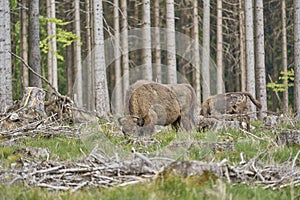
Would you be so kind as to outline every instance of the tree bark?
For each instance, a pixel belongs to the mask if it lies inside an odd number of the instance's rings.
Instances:
[[[257,87],[258,99],[262,105],[262,109],[261,107],[259,114],[259,117],[262,118],[266,116],[267,106],[266,82],[265,61],[264,32],[264,22],[263,5],[263,1],[261,0],[256,0],[255,12],[256,16],[255,22],[256,38],[255,36],[256,46],[255,44],[256,49],[255,54],[256,52],[256,67]]]
[[[20,32],[20,54],[21,56],[24,60],[24,62],[28,63],[28,49],[27,30],[27,14],[26,10],[27,6],[27,0],[22,0],[21,3],[21,17],[20,24],[21,22],[20,29],[21,29]],[[21,65],[22,81],[23,87],[27,87],[29,83],[29,73],[27,68],[22,62]]]
[[[83,107],[83,98],[82,91],[83,93],[82,86],[82,74],[81,47],[81,40],[77,40],[75,43],[75,67],[76,81],[75,79],[76,85],[76,92],[74,92],[74,99],[78,107]],[[80,0],[76,0],[74,1],[75,7],[75,29],[75,33],[79,38],[81,29],[80,24]]]
[[[29,36],[28,35],[29,41],[29,64],[32,68],[37,74],[41,75],[40,52],[40,44],[39,16],[39,0],[30,0],[29,3],[29,34],[28,32]],[[30,78],[29,81],[29,85],[32,86],[41,88],[42,86],[42,79],[32,73],[29,73]]]
[[[245,46],[245,20],[244,5],[244,1],[240,0],[239,1],[239,8],[240,12],[239,17],[239,21],[240,39],[239,37],[240,43],[240,61],[241,79],[241,91],[246,91],[247,86],[247,82],[246,63],[246,56],[245,51],[246,53]]]
[[[175,21],[174,4],[174,0],[166,0],[166,47],[167,55],[166,60],[167,58],[167,80],[168,84],[177,83],[177,78],[176,55],[176,51],[175,32]]]
[[[0,113],[2,113],[6,112],[8,108],[12,105],[12,84],[11,63],[11,56],[9,52],[11,49],[10,23],[10,13],[9,0],[2,0],[0,3],[0,59]]]
[[[207,99],[210,95],[210,0],[206,0],[204,1],[203,2],[203,46],[202,65],[202,93],[203,101]]]
[[[286,0],[282,0],[281,2],[281,6],[282,28],[282,60],[283,72],[287,72],[288,65],[287,50],[287,39],[286,20]],[[284,113],[288,113],[288,106],[289,102],[288,95],[288,79],[284,79],[283,82],[284,86],[285,84],[286,89],[283,93],[283,103],[282,110]]]
[[[251,93],[254,97],[256,96],[255,87],[255,63],[254,58],[255,60],[254,51],[254,37],[253,18],[253,7],[252,0],[245,0],[245,21],[246,27],[245,31],[246,35],[245,40],[246,38],[246,59],[247,79],[247,91]],[[254,104],[251,104],[250,108],[250,112],[252,112],[256,110]]]
[[[162,79],[161,81],[161,58],[160,35],[160,19],[159,4],[159,0],[154,0],[154,4],[153,11],[154,15],[153,17],[154,35],[153,39],[154,47],[154,54],[155,72],[155,76],[154,78],[156,82],[161,83]]]
[[[150,8],[150,0],[143,0],[143,44],[142,54],[143,70],[143,78],[147,80],[152,80],[152,65],[151,46],[151,27]]]
[[[194,42],[193,53],[193,63],[195,78],[195,83],[194,87],[198,102],[199,103],[201,103],[201,90],[200,73],[201,67],[200,69],[201,63],[200,57],[199,38],[199,23],[198,16],[199,18],[198,11],[198,2],[199,1],[195,0],[193,2],[193,38]]]
[[[106,75],[105,55],[104,48],[104,44],[103,21],[103,17],[102,0],[94,0],[93,2],[94,20],[93,26],[94,32],[94,56],[93,61],[94,59],[95,79],[95,95],[96,111],[99,116],[103,117],[107,117],[110,111],[110,108],[108,91]]]
[[[83,89],[85,99],[84,100],[86,109],[90,111],[94,111],[95,107],[95,98],[93,90],[94,92],[94,80],[92,62],[92,58],[91,60],[92,54],[92,43],[91,26],[92,28],[91,19],[91,3],[90,5],[91,0],[85,0],[85,8],[86,12],[85,16],[86,20],[86,46],[87,56],[85,61],[86,63],[86,80],[85,78],[86,84],[86,88]]]
[[[222,28],[223,24],[222,22],[223,18],[222,13],[222,0],[217,0],[217,84],[217,94],[224,93],[223,78],[223,33]]]
[[[114,54],[115,74],[115,86],[113,94],[114,94],[114,105],[113,109],[115,113],[116,114],[120,114],[122,111],[123,110],[122,105],[122,98],[123,100],[122,89],[121,70],[120,43],[120,37],[119,14],[119,0],[114,0],[114,12],[113,10],[114,16],[114,28],[115,32],[114,37]]]
[[[296,118],[299,119],[300,119],[300,0],[295,0],[294,3],[294,57],[295,67],[294,71],[295,75],[294,86],[294,92],[295,96],[294,99]]]
[[[130,84],[129,69],[129,64],[128,45],[128,22],[127,17],[128,19],[127,12],[127,0],[122,0],[120,5],[122,14],[121,23],[121,39],[122,57],[123,76],[122,81],[123,79],[123,89],[124,95],[128,89]],[[124,102],[124,97],[123,99],[123,104]]]
[[[49,38],[48,47],[48,56],[47,60],[48,72],[48,79],[53,86],[57,89],[58,87],[57,68],[57,59],[56,54],[57,50],[56,37],[56,25],[54,22],[48,21],[47,24],[47,33]],[[47,16],[49,19],[53,19],[56,18],[55,9],[55,0],[47,0]]]

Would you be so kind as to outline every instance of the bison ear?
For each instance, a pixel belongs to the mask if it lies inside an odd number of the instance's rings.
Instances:
[[[143,118],[142,118],[138,116],[134,116],[132,117],[134,122],[139,126],[143,126],[144,125],[144,121]]]

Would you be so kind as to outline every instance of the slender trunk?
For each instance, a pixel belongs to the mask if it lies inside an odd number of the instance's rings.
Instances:
[[[255,21],[256,39],[256,52],[255,50],[256,56],[256,69],[257,87],[258,99],[262,105],[262,107],[259,113],[259,117],[262,118],[266,116],[267,106],[266,82],[265,61],[264,39],[264,26],[263,19],[264,21],[263,8],[263,0],[255,0],[256,4],[255,9],[256,17]]]
[[[224,92],[223,81],[223,36],[222,25],[223,27],[222,18],[222,0],[217,0],[217,93],[219,94]]]
[[[239,17],[239,22],[240,36],[239,41],[240,39],[240,61],[241,79],[241,91],[246,91],[247,84],[246,83],[247,78],[246,71],[246,66],[245,41],[245,22],[244,9],[243,2],[245,1],[239,0],[239,8],[240,12]]]
[[[85,95],[84,94],[85,98],[86,108],[91,111],[93,111],[95,108],[95,104],[94,99],[95,97],[93,92],[90,91],[94,91],[94,87],[93,83],[94,79],[93,78],[93,71],[91,58],[92,50],[92,46],[91,40],[92,42],[91,29],[91,9],[90,0],[85,0],[85,4],[86,14],[85,16],[86,20],[86,47],[87,51],[86,66],[87,77],[86,78],[86,88],[84,89]]]
[[[176,51],[175,32],[175,21],[174,4],[174,0],[166,0],[166,44],[167,58],[166,56],[167,62],[167,82],[170,83],[177,83],[177,73],[176,68],[177,70],[176,63]]]
[[[294,71],[295,73],[294,88],[294,92],[295,96],[294,99],[296,118],[299,119],[300,119],[300,0],[295,0],[294,3],[294,51],[295,67]]]
[[[246,55],[247,83],[247,91],[251,93],[254,97],[256,96],[255,87],[255,65],[254,58],[255,60],[254,51],[254,42],[253,13],[253,7],[252,0],[245,0],[245,21],[246,27],[245,31],[246,35]],[[249,104],[251,105],[250,110],[252,112],[256,110],[255,105],[253,104]]]
[[[58,88],[58,82],[57,65],[57,59],[56,55],[57,51],[56,34],[56,25],[53,21],[51,24],[51,34],[52,36],[50,42],[51,40],[52,60],[52,80],[53,85],[57,90]],[[56,11],[55,0],[50,0],[51,19],[52,18],[56,18]]]
[[[147,80],[152,80],[152,65],[151,46],[151,29],[150,8],[150,0],[143,0],[143,47],[142,52],[143,68],[143,78]]]
[[[114,50],[115,74],[115,86],[113,94],[114,94],[114,104],[115,104],[113,108],[115,113],[119,114],[121,113],[123,108],[122,107],[122,85],[121,74],[120,45],[120,34],[119,29],[120,31],[119,22],[119,0],[114,0],[114,28],[115,32],[114,39],[115,43],[114,44]]]
[[[128,89],[130,84],[129,69],[129,64],[128,45],[128,22],[127,17],[128,19],[127,12],[127,0],[122,0],[120,5],[122,13],[121,24],[121,39],[122,57],[123,76],[122,81],[123,79],[123,89],[124,95]],[[124,103],[124,98],[123,101]]]
[[[198,2],[199,1],[195,0],[193,2],[193,38],[194,42],[193,53],[193,64],[195,76],[195,83],[194,87],[198,101],[199,104],[200,102],[201,96],[200,69],[201,63],[200,58],[199,39],[199,34],[198,9]]]
[[[210,95],[210,0],[205,0],[203,3],[203,11],[204,9],[203,18],[203,46],[202,65],[202,81],[203,79],[202,86],[202,91],[203,101],[207,99]]]
[[[51,39],[49,39],[48,44],[47,60],[48,74],[48,80],[53,86],[53,58],[52,60],[53,55]],[[51,0],[46,0],[46,2],[47,18],[50,19],[52,17],[51,4]],[[51,38],[52,34],[52,23],[50,20],[47,23],[47,32],[48,38]]]
[[[29,64],[34,71],[38,74],[41,75],[40,53],[40,44],[39,17],[39,0],[30,0],[29,3],[29,55]],[[32,73],[30,73],[29,85],[32,86],[42,88],[42,79]]]
[[[78,107],[82,107],[83,105],[83,98],[82,91],[83,93],[82,86],[82,72],[81,53],[81,43],[80,39],[75,42],[75,61],[76,83],[76,90],[74,99],[77,104]],[[80,24],[80,0],[75,0],[74,5],[75,3],[75,20],[74,18],[75,26],[75,33],[79,38],[80,36],[80,29],[81,31]]]
[[[282,58],[283,72],[287,72],[288,59],[287,56],[287,39],[286,20],[286,1],[284,0],[281,1],[281,6],[282,28]],[[282,109],[284,113],[288,113],[288,106],[289,102],[288,97],[288,80],[284,78],[283,83],[285,85],[286,89],[283,93],[283,105]]]
[[[73,97],[74,93],[74,75],[75,77],[74,70],[74,44],[73,44],[66,46],[66,56],[65,61],[66,65],[67,83],[67,94],[69,97]],[[73,31],[73,23],[69,23],[66,27],[67,31]],[[71,2],[69,2],[65,4],[65,10],[69,10],[72,9]],[[73,16],[67,16],[67,21],[72,21]]]
[[[153,40],[154,46],[154,54],[155,72],[155,80],[160,83],[161,83],[161,59],[160,34],[160,19],[159,4],[159,0],[154,0],[154,6],[153,10],[154,16],[153,16],[154,34]]]
[[[11,66],[11,56],[9,52],[11,49],[10,23],[10,13],[9,0],[2,0],[0,3],[0,38],[1,36],[0,45],[0,58],[1,56],[0,63],[0,113],[2,113],[6,112],[8,108],[12,105],[12,87]]]
[[[93,30],[94,28],[94,56],[93,61],[94,59],[94,65],[95,73],[94,71],[95,79],[95,95],[96,111],[99,116],[103,117],[107,117],[110,111],[109,97],[107,84],[106,73],[105,57],[104,46],[103,20],[103,18],[102,0],[94,0],[93,3],[94,19],[93,26],[94,24]]]
[[[20,33],[21,31],[20,42],[20,54],[25,63],[28,63],[28,51],[27,30],[27,14],[26,10],[27,6],[27,0],[22,0],[21,3],[21,19],[20,23],[21,23],[20,29],[21,27]],[[27,87],[29,83],[28,74],[29,73],[27,67],[22,64],[24,63],[21,63],[22,82],[23,86],[23,87]]]

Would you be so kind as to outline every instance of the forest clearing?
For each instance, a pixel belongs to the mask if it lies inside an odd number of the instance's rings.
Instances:
[[[1,199],[130,199],[151,198],[188,199],[296,199],[300,196],[299,186],[300,180],[299,156],[300,134],[298,121],[288,116],[282,116],[270,124],[260,120],[256,121],[252,120],[250,133],[246,129],[227,126],[224,120],[218,120],[222,124],[218,126],[210,126],[208,130],[187,132],[182,130],[177,132],[170,127],[156,127],[156,132],[152,135],[142,136],[123,134],[117,119],[112,116],[108,119],[98,118],[91,114],[84,111],[61,109],[60,117],[52,111],[50,116],[43,114],[44,110],[40,107],[43,103],[36,97],[42,93],[38,88],[31,88],[20,103],[20,107],[14,109],[1,118],[1,159],[0,182]],[[85,112],[85,118],[81,117],[77,112]],[[63,102],[59,108],[65,108]]]
[[[203,199],[300,199],[300,0],[202,0],[44,0],[0,0],[0,199]]]

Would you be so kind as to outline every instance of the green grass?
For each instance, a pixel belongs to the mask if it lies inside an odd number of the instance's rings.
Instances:
[[[114,133],[117,129],[112,126],[104,125],[100,127],[87,127],[85,136],[80,138],[69,138],[64,136],[45,138],[41,137],[37,138],[28,138],[18,141],[14,146],[6,146],[0,145],[0,164],[4,167],[9,167],[9,165],[19,159],[21,155],[13,155],[13,151],[19,148],[38,147],[47,148],[51,153],[50,159],[61,160],[75,160],[87,154],[98,144],[105,152],[113,154],[118,149],[126,154],[130,153],[132,147],[141,152],[152,152],[163,151],[170,142],[175,141],[193,141],[197,140],[215,142],[235,142],[235,151],[226,151],[214,152],[210,149],[197,145],[184,152],[184,156],[178,157],[180,159],[208,161],[214,160],[216,163],[226,158],[230,164],[234,165],[241,161],[240,155],[242,152],[246,161],[261,153],[258,158],[260,162],[271,163],[283,163],[294,158],[300,147],[277,147],[274,143],[275,133],[265,132],[259,129],[252,132],[258,139],[248,134],[239,131],[229,130],[214,132],[210,131],[204,132],[194,132],[190,133],[170,131],[166,130],[156,134],[151,138],[147,138],[144,140],[155,141],[146,146],[141,142],[133,142],[138,140],[134,137],[126,138],[121,135],[117,135]],[[76,200],[95,199],[165,199],[246,199],[270,199],[274,200],[300,198],[300,187],[296,188],[290,187],[279,190],[264,189],[260,185],[229,184],[224,180],[217,179],[211,176],[205,175],[203,176],[197,176],[187,179],[175,177],[124,187],[106,188],[92,188],[86,187],[73,193],[69,191],[50,191],[43,188],[31,187],[20,184],[8,185],[0,184],[0,199],[26,199],[30,200],[47,199],[72,199]],[[296,164],[299,165],[299,158]],[[178,150],[178,154],[183,153]]]
[[[147,183],[124,187],[106,188],[85,188],[73,193],[69,191],[50,191],[46,189],[30,187],[19,185],[8,186],[0,185],[0,199],[3,200],[19,199],[26,200],[41,200],[45,199],[66,200],[72,199],[73,200],[122,200],[138,200],[158,199],[191,200],[202,199],[213,200],[228,199],[251,200],[249,199],[258,200],[273,200],[292,199],[300,196],[300,188],[287,188],[283,190],[278,190],[264,189],[259,186],[251,186],[243,184],[233,185],[228,184],[223,180],[208,180],[202,185],[197,184],[176,178],[162,181],[158,181],[150,183]]]

